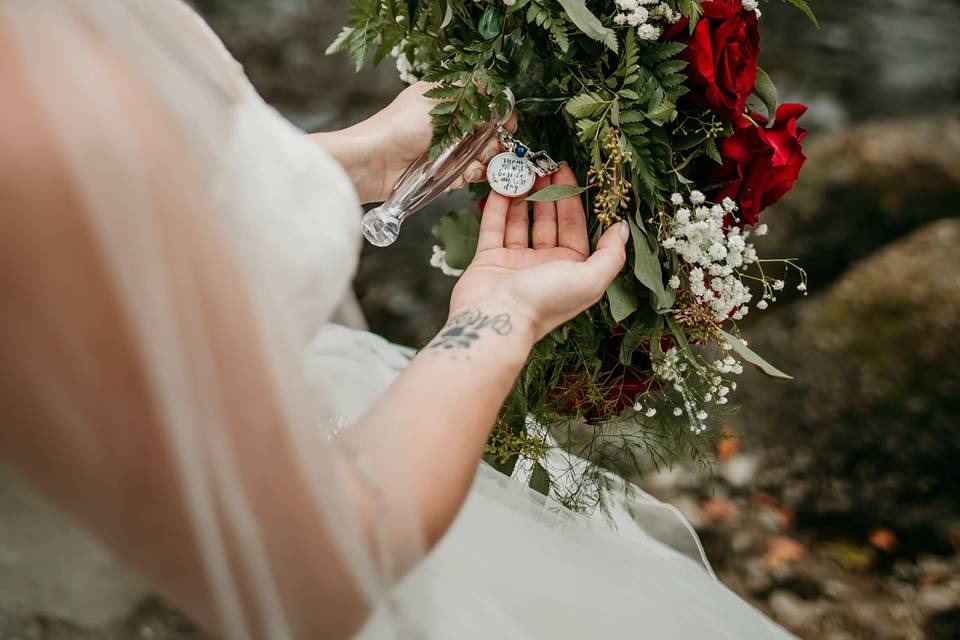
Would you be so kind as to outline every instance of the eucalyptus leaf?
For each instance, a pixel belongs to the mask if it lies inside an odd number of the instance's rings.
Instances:
[[[634,254],[634,262],[633,266],[634,274],[639,281],[650,290],[654,298],[656,311],[662,312],[671,308],[675,299],[675,294],[672,290],[668,292],[664,287],[662,270],[659,260],[658,254],[651,250],[645,233],[630,219],[631,236],[633,240]]]
[[[529,483],[530,488],[546,496],[549,494],[550,484],[550,476],[546,469],[540,464],[535,461],[532,471]]]
[[[662,316],[658,316],[650,335],[650,344],[649,351],[652,361],[659,362],[664,356],[661,345],[664,321]]]
[[[616,322],[620,322],[632,314],[637,308],[637,303],[636,296],[629,291],[623,278],[619,276],[611,282],[606,293],[610,306],[611,314]]]
[[[666,316],[666,322],[672,333],[676,339],[681,350],[686,350],[690,347],[685,333],[673,316]]]
[[[618,52],[619,47],[616,34],[612,29],[605,27],[595,15],[586,7],[585,0],[557,0],[563,8],[567,16],[579,30],[592,39],[602,43],[614,52]]]
[[[531,202],[552,202],[579,195],[587,190],[587,187],[583,187],[574,185],[554,184],[544,188],[527,196],[527,200]]]
[[[476,251],[477,241],[480,227],[480,223],[476,215],[466,210],[454,210],[440,218],[434,225],[432,230],[433,234],[442,245],[445,253],[445,261],[451,267],[457,269],[464,269],[468,267]]]
[[[484,456],[484,460],[495,469],[506,476],[511,476],[516,465],[519,459],[519,455],[513,455],[504,462],[502,462],[494,455],[488,455],[490,454]]]
[[[773,123],[778,105],[778,93],[776,88],[769,75],[763,69],[759,68],[757,70],[756,82],[754,91],[761,100],[768,111],[768,117],[771,124]]]
[[[622,338],[619,356],[620,363],[626,366],[631,366],[633,355],[640,346],[651,334],[659,318],[653,310],[649,307],[644,307],[637,312],[633,321]]]
[[[801,10],[813,23],[813,24],[819,28],[819,22],[809,4],[804,0],[786,0],[791,4]]]
[[[735,336],[721,329],[720,332],[728,344],[742,357],[748,362],[770,377],[787,380],[793,380],[793,377],[781,371],[767,362],[759,355],[748,347],[744,342]]]

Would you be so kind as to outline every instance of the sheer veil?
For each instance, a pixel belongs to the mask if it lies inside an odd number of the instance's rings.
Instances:
[[[0,0],[0,65],[28,134],[5,139],[2,160],[23,158],[41,186],[12,190],[0,169],[0,220],[24,248],[0,252],[0,453],[59,506],[86,505],[72,515],[179,606],[230,640],[345,637],[369,620],[364,637],[657,637],[775,638],[789,637],[711,578],[699,565],[657,541],[657,526],[689,540],[688,554],[699,559],[702,551],[673,509],[649,498],[616,505],[622,521],[617,533],[599,519],[557,508],[557,503],[482,465],[470,497],[446,537],[425,557],[412,467],[414,443],[400,429],[369,431],[353,421],[404,362],[395,348],[382,380],[373,380],[358,355],[376,348],[375,337],[325,325],[350,287],[359,247],[359,206],[342,168],[262,101],[204,23],[179,0]],[[48,220],[19,215],[16,197],[48,203]],[[11,125],[0,119],[0,140]],[[315,350],[321,337],[331,349]],[[396,577],[417,565],[398,585]]]
[[[78,218],[70,241],[83,247],[93,268],[83,270],[49,255],[63,288],[38,286],[40,329],[12,314],[5,325],[19,327],[16,389],[29,389],[35,418],[52,421],[75,447],[71,454],[48,454],[48,467],[26,473],[37,486],[51,488],[61,473],[81,492],[93,466],[105,459],[155,469],[150,486],[123,486],[88,497],[104,517],[89,525],[122,556],[131,549],[152,549],[138,569],[168,591],[186,594],[177,604],[202,618],[230,639],[324,637],[356,627],[384,596],[395,574],[422,554],[417,512],[404,470],[408,458],[401,433],[335,435],[341,398],[324,396],[323,384],[308,391],[301,358],[312,331],[329,318],[350,284],[358,240],[356,203],[336,165],[320,151],[297,147],[311,143],[262,103],[198,18],[177,0],[36,0],[0,0],[0,38],[41,121],[36,142],[53,150],[49,179],[65,181]],[[105,290],[109,339],[100,343],[76,328],[85,321],[70,309],[73,293],[88,286]],[[99,418],[109,403],[116,403],[122,434],[136,431],[140,437],[106,437]],[[119,389],[100,368],[116,350],[130,355]],[[293,173],[309,187],[294,195],[278,188],[276,172]],[[334,625],[315,614],[319,602],[334,603],[344,615]],[[336,367],[314,362],[313,380],[336,379]],[[401,634],[405,606],[393,608],[392,633]],[[174,507],[154,514],[155,504],[174,502]],[[17,278],[35,277],[26,269]]]

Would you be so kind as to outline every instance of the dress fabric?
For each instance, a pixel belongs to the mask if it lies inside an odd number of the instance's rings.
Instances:
[[[684,531],[675,511],[643,496],[611,495],[614,524],[599,514],[575,513],[481,463],[468,500],[443,540],[382,600],[358,636],[365,640],[391,637],[549,639],[618,638],[759,640],[793,638],[717,581],[691,545],[680,551],[660,540],[662,530]],[[232,95],[223,108],[226,147],[217,155],[207,198],[216,203],[213,220],[227,242],[244,248],[243,257],[262,274],[255,286],[267,286],[273,312],[291,327],[301,348],[301,370],[289,374],[303,379],[316,415],[326,416],[323,427],[333,440],[371,405],[409,361],[413,353],[372,334],[329,323],[339,303],[349,291],[359,252],[359,204],[346,174],[333,160],[257,96],[235,61],[197,15],[179,0],[129,2],[177,34],[183,55]],[[99,0],[80,0],[79,4],[100,5]]]

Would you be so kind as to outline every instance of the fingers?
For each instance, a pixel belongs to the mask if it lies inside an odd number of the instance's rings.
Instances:
[[[496,155],[504,150],[498,138],[495,136],[486,144],[479,157],[480,162],[485,165]]]
[[[466,168],[462,176],[463,180],[468,183],[474,183],[482,181],[485,177],[485,165],[482,161],[473,160]]]
[[[494,136],[486,145],[478,156],[478,159],[470,163],[459,178],[449,187],[449,190],[456,190],[468,183],[476,183],[485,180],[486,176],[486,166],[493,157],[504,150],[497,136]],[[503,124],[504,128],[511,132],[516,131],[518,121],[517,120],[516,112],[512,112],[510,118]]]
[[[598,287],[599,292],[598,297],[621,271],[626,259],[625,245],[630,233],[629,227],[625,221],[610,226],[601,237],[593,254],[580,266],[586,273],[590,281]]]
[[[553,248],[557,246],[557,211],[555,202],[535,202],[533,206],[532,248],[536,249]],[[532,190],[535,192],[549,185],[551,181],[549,177],[538,177]]]
[[[571,197],[556,202],[558,246],[565,247],[575,251],[585,257],[589,254],[589,245],[585,215],[580,197]],[[576,178],[568,165],[562,164],[559,170],[552,177],[552,184],[561,184],[577,186]]]
[[[506,122],[504,122],[502,126],[507,130],[512,133],[516,131],[518,124],[518,120],[516,110],[514,110],[509,117]]]
[[[499,248],[504,247],[504,241],[507,213],[511,203],[511,199],[494,192],[490,192],[482,215],[478,241],[477,251]]]
[[[508,211],[506,215],[505,230],[503,242],[503,246],[507,248],[520,248],[525,249],[529,247],[528,231],[529,225],[528,204],[525,198],[516,198],[511,200]]]

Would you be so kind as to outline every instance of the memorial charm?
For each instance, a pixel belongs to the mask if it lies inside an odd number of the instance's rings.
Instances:
[[[517,140],[505,129],[500,126],[498,133],[501,144],[507,150],[491,159],[487,167],[487,178],[492,190],[506,197],[517,197],[525,195],[532,189],[537,176],[545,176],[556,172],[559,167],[545,151],[531,152],[527,146]]]

